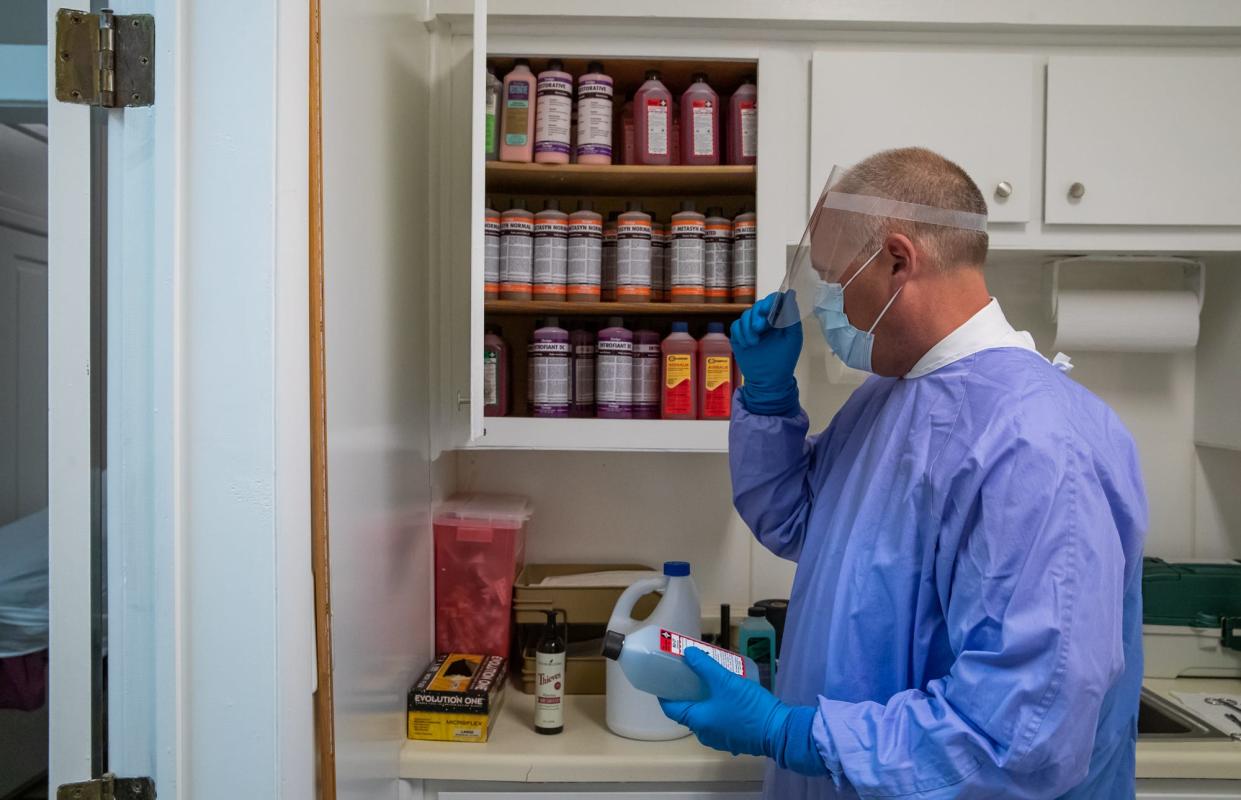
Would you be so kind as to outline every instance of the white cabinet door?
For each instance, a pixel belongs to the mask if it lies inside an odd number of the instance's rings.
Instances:
[[[442,362],[434,366],[433,401],[436,415],[432,435],[434,451],[462,446],[483,436],[484,411],[482,350],[484,333],[483,238],[483,211],[485,207],[484,102],[486,55],[486,0],[473,0],[468,19],[455,18],[438,35],[432,70],[431,157],[432,200],[429,220],[434,281],[432,285],[431,322],[434,337],[444,343],[437,353]]]
[[[811,86],[810,189],[813,203],[834,164],[848,166],[876,152],[894,147],[925,146],[959,163],[975,179],[987,201],[991,222],[1023,223],[1031,220],[1036,198],[1038,110],[1041,104],[1041,75],[1034,58],[1026,55],[893,52],[815,52]],[[1001,182],[1011,187],[1005,198]]]
[[[1241,57],[1060,56],[1050,58],[1048,68],[1045,221],[1049,223],[1138,225],[1241,225],[1241,77]]]

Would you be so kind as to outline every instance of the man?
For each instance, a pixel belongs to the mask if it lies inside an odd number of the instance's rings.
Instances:
[[[897,797],[1132,798],[1136,723],[1142,669],[1140,567],[1147,510],[1134,443],[1113,411],[1034,351],[1030,335],[1012,329],[984,283],[986,205],[976,185],[958,165],[924,149],[901,149],[879,153],[847,171],[823,196],[810,256],[821,283],[813,310],[829,343],[846,364],[875,372],[844,404],[825,432],[809,439],[794,374],[802,343],[801,324],[774,324],[788,298],[773,294],[745,313],[732,328],[733,351],[745,379],[729,435],[735,507],[766,548],[797,563],[775,696],[692,650],[685,659],[710,688],[704,702],[662,702],[667,715],[689,726],[709,747],[771,757],[765,797]]]

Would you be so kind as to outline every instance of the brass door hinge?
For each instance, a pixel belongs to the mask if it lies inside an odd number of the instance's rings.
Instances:
[[[119,778],[109,773],[100,778],[84,782],[61,785],[57,790],[56,796],[57,800],[155,800],[156,793],[153,781],[148,777],[132,778]]]
[[[59,101],[113,108],[153,105],[154,100],[154,51],[155,27],[153,15],[117,15],[108,9],[96,14],[61,8],[57,13],[55,62],[56,66],[55,94]]]

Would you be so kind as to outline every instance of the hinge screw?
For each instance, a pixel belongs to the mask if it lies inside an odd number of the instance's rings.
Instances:
[[[62,61],[70,61],[70,53],[67,51],[63,51],[59,54]]]
[[[149,63],[149,59],[144,56],[139,58],[139,60],[141,64],[145,65]]]

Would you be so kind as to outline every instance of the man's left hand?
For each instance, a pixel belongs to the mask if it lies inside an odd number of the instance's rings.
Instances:
[[[670,718],[690,728],[703,745],[735,754],[747,754],[771,757],[782,767],[810,776],[823,775],[828,772],[813,739],[812,726],[817,709],[812,706],[792,707],[783,703],[756,682],[745,679],[724,668],[699,648],[687,648],[683,661],[700,677],[707,689],[707,698],[700,701],[678,701],[659,699],[664,712]]]

